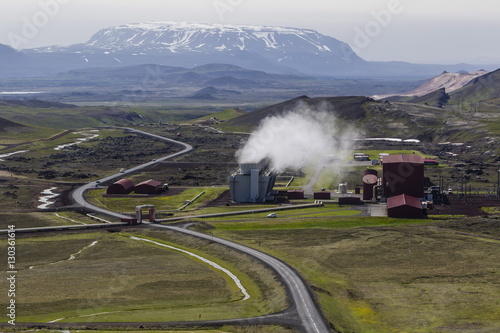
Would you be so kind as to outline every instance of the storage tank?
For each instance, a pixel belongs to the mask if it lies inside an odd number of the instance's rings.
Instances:
[[[368,173],[370,174],[366,174],[363,178],[363,200],[364,200],[368,201],[373,199],[373,190],[378,181],[378,179],[377,175]]]
[[[340,183],[338,189],[339,189],[339,193],[344,194],[348,193],[347,192],[347,183]]]
[[[366,169],[364,173],[365,175],[369,175],[369,174],[373,175],[378,176],[378,171],[374,169]]]

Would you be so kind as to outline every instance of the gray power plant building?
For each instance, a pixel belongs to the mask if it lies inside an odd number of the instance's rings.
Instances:
[[[258,163],[248,163],[240,164],[239,169],[236,173],[228,177],[228,181],[232,200],[236,202],[244,202],[261,203],[267,200],[272,200],[271,192],[274,186],[276,179],[276,174],[270,170],[266,161],[262,161]]]

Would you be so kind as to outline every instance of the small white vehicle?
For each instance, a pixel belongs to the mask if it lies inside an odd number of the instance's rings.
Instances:
[[[267,218],[276,218],[277,217],[276,213],[271,213],[267,215]]]

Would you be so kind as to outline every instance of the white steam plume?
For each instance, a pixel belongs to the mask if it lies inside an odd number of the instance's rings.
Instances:
[[[288,168],[296,169],[302,166],[318,164],[322,157],[329,155],[343,160],[352,150],[355,140],[360,135],[352,127],[341,124],[331,112],[327,112],[328,105],[324,104],[316,109],[311,109],[305,102],[299,102],[296,107],[278,116],[271,116],[264,119],[259,126],[250,136],[244,147],[235,154],[240,163],[257,163],[266,157],[275,171],[282,171]]]

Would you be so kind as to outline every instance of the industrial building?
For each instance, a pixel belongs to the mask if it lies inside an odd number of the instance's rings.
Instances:
[[[151,180],[144,181],[140,183],[135,186],[134,191],[137,194],[149,194],[151,195],[158,194],[164,191],[164,185],[159,181],[155,181],[157,180],[149,179]]]
[[[240,164],[238,171],[234,174],[228,177],[228,181],[232,200],[236,202],[241,202],[262,203],[268,200],[272,200],[275,198],[270,195],[276,180],[276,174],[270,170],[267,162],[264,160],[258,163],[248,163]]]
[[[424,163],[423,158],[417,155],[389,155],[382,157],[383,168],[382,181],[384,196],[388,198],[404,194],[418,198],[424,198]]]
[[[400,195],[391,197],[387,199],[387,209],[389,217],[402,218],[418,218],[422,217],[424,212],[420,198],[413,197],[405,194]]]
[[[107,189],[107,194],[127,194],[131,193],[134,189],[134,183],[128,179],[122,179],[110,185]]]
[[[297,200],[304,199],[305,197],[304,191],[302,190],[288,190],[287,193],[287,198],[290,200]]]
[[[424,196],[424,159],[416,155],[387,155],[382,157],[383,168],[382,175],[382,185],[384,196],[387,200],[388,216],[400,218],[419,218],[423,216],[424,212],[421,200]]]
[[[331,192],[327,191],[318,191],[313,193],[313,198],[319,200],[330,200],[331,198]]]

